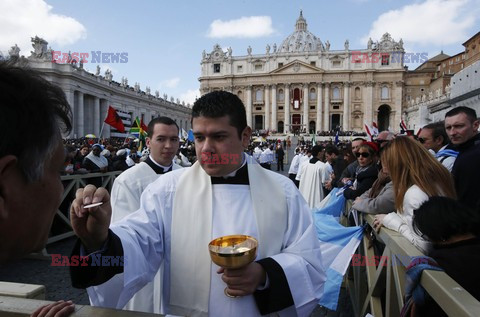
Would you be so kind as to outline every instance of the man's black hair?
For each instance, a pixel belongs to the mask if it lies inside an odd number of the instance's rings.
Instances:
[[[429,198],[429,200],[423,203],[418,209],[414,210],[413,225],[414,231],[419,234],[423,234],[427,236],[429,240],[436,242],[444,241],[453,236],[470,233],[478,236],[480,232],[480,213],[471,209],[470,208],[451,198],[435,196]]]
[[[42,78],[39,73],[31,69],[15,66],[10,62],[0,62],[0,135],[1,139],[0,146],[0,156],[13,155],[17,157],[20,169],[28,181],[37,181],[43,176],[44,163],[48,161],[61,140],[61,133],[69,133],[72,128],[71,121],[72,113],[64,93],[61,89]]]
[[[147,129],[147,135],[150,139],[153,135],[154,131],[154,127],[156,124],[175,125],[177,129],[177,134],[178,136],[179,128],[179,127],[175,121],[169,117],[161,116],[162,117],[157,117],[152,119],[149,123]]]
[[[238,133],[239,138],[241,138],[242,133],[247,126],[246,113],[245,107],[239,97],[234,94],[224,91],[214,91],[204,95],[196,100],[192,108],[192,127],[193,125],[193,119],[201,116],[209,118],[218,118],[228,116],[230,125],[236,128]]]
[[[313,157],[317,157],[317,156],[321,151],[322,153],[323,148],[324,147],[320,145],[317,145],[313,146],[313,147],[311,151]]]
[[[333,154],[337,155],[337,156],[339,155],[339,151],[337,147],[333,145],[327,145],[325,149],[325,152],[330,155]]]
[[[438,138],[438,137],[442,137],[442,145],[444,145],[448,144],[449,140],[448,136],[445,129],[445,125],[444,121],[440,121],[438,122],[432,123],[425,126],[421,129],[428,129],[432,130],[432,136],[434,140]]]
[[[476,112],[474,109],[467,107],[463,106],[459,106],[452,109],[445,114],[445,118],[447,117],[451,117],[457,115],[461,113],[464,113],[467,117],[471,123],[472,123],[478,119],[477,116]]]

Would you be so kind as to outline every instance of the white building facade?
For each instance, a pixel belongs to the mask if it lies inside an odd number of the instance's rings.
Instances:
[[[231,47],[225,53],[217,43],[210,53],[203,52],[201,64],[200,90],[202,94],[216,90],[226,90],[238,95],[245,104],[248,124],[255,130],[266,130],[282,132],[300,131],[315,132],[339,129],[346,131],[362,131],[365,123],[377,122],[381,130],[397,127],[401,119],[404,83],[403,79],[405,71],[403,65],[403,41],[395,42],[387,32],[379,41],[369,40],[365,49],[351,49],[347,39],[340,50],[331,49],[329,41],[324,42],[308,30],[306,21],[301,11],[294,30],[280,45],[267,45],[264,54],[253,54],[251,47],[247,47],[247,55],[233,57]]]
[[[91,133],[99,137],[124,137],[128,135],[119,133],[108,125],[103,125],[109,106],[115,108],[124,122],[127,132],[136,117],[141,118],[146,125],[153,118],[160,116],[167,116],[175,120],[180,127],[187,131],[190,127],[191,108],[172,98],[168,100],[166,95],[160,98],[158,90],[153,96],[150,92],[150,88],[146,87],[145,91],[140,89],[140,85],[136,82],[133,87],[128,85],[128,80],[123,77],[121,83],[114,81],[112,73],[107,69],[102,76],[98,65],[96,74],[92,74],[83,68],[83,62],[77,63],[73,60],[62,64],[53,62],[51,49],[47,49],[47,41],[36,37],[31,39],[34,50],[28,58],[18,56],[18,47],[14,46],[10,52],[10,59],[15,58],[18,62],[40,72],[44,78],[61,88],[64,92],[73,112],[73,129],[70,138],[79,138]]]

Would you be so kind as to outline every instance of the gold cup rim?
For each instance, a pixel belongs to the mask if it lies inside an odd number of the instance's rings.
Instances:
[[[240,256],[246,253],[256,249],[258,246],[258,241],[254,237],[247,235],[229,235],[216,238],[211,241],[208,246],[210,252],[213,252],[219,256]],[[237,243],[230,244],[229,241],[241,241],[238,243],[244,243],[245,241],[249,241],[254,245],[248,246],[250,249],[243,252],[235,253],[222,253],[218,251],[218,248],[228,246],[236,245]],[[229,244],[224,245],[225,241]]]

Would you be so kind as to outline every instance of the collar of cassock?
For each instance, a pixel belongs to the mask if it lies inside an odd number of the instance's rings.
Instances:
[[[145,161],[157,174],[164,174],[171,171],[173,166],[173,163],[169,166],[166,167],[161,165],[157,163],[149,156]]]
[[[243,164],[240,168],[233,172],[225,176],[217,177],[215,177],[211,176],[211,181],[212,185],[219,184],[223,184],[244,185],[249,185],[249,181],[247,165],[245,160]]]

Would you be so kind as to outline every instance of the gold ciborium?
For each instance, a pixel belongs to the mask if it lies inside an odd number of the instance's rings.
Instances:
[[[247,265],[255,260],[258,245],[258,241],[253,237],[246,235],[230,235],[217,238],[211,241],[208,246],[211,258],[214,263],[221,267],[229,269],[238,269]],[[227,288],[225,288],[225,295],[229,297],[236,297],[227,293]]]

